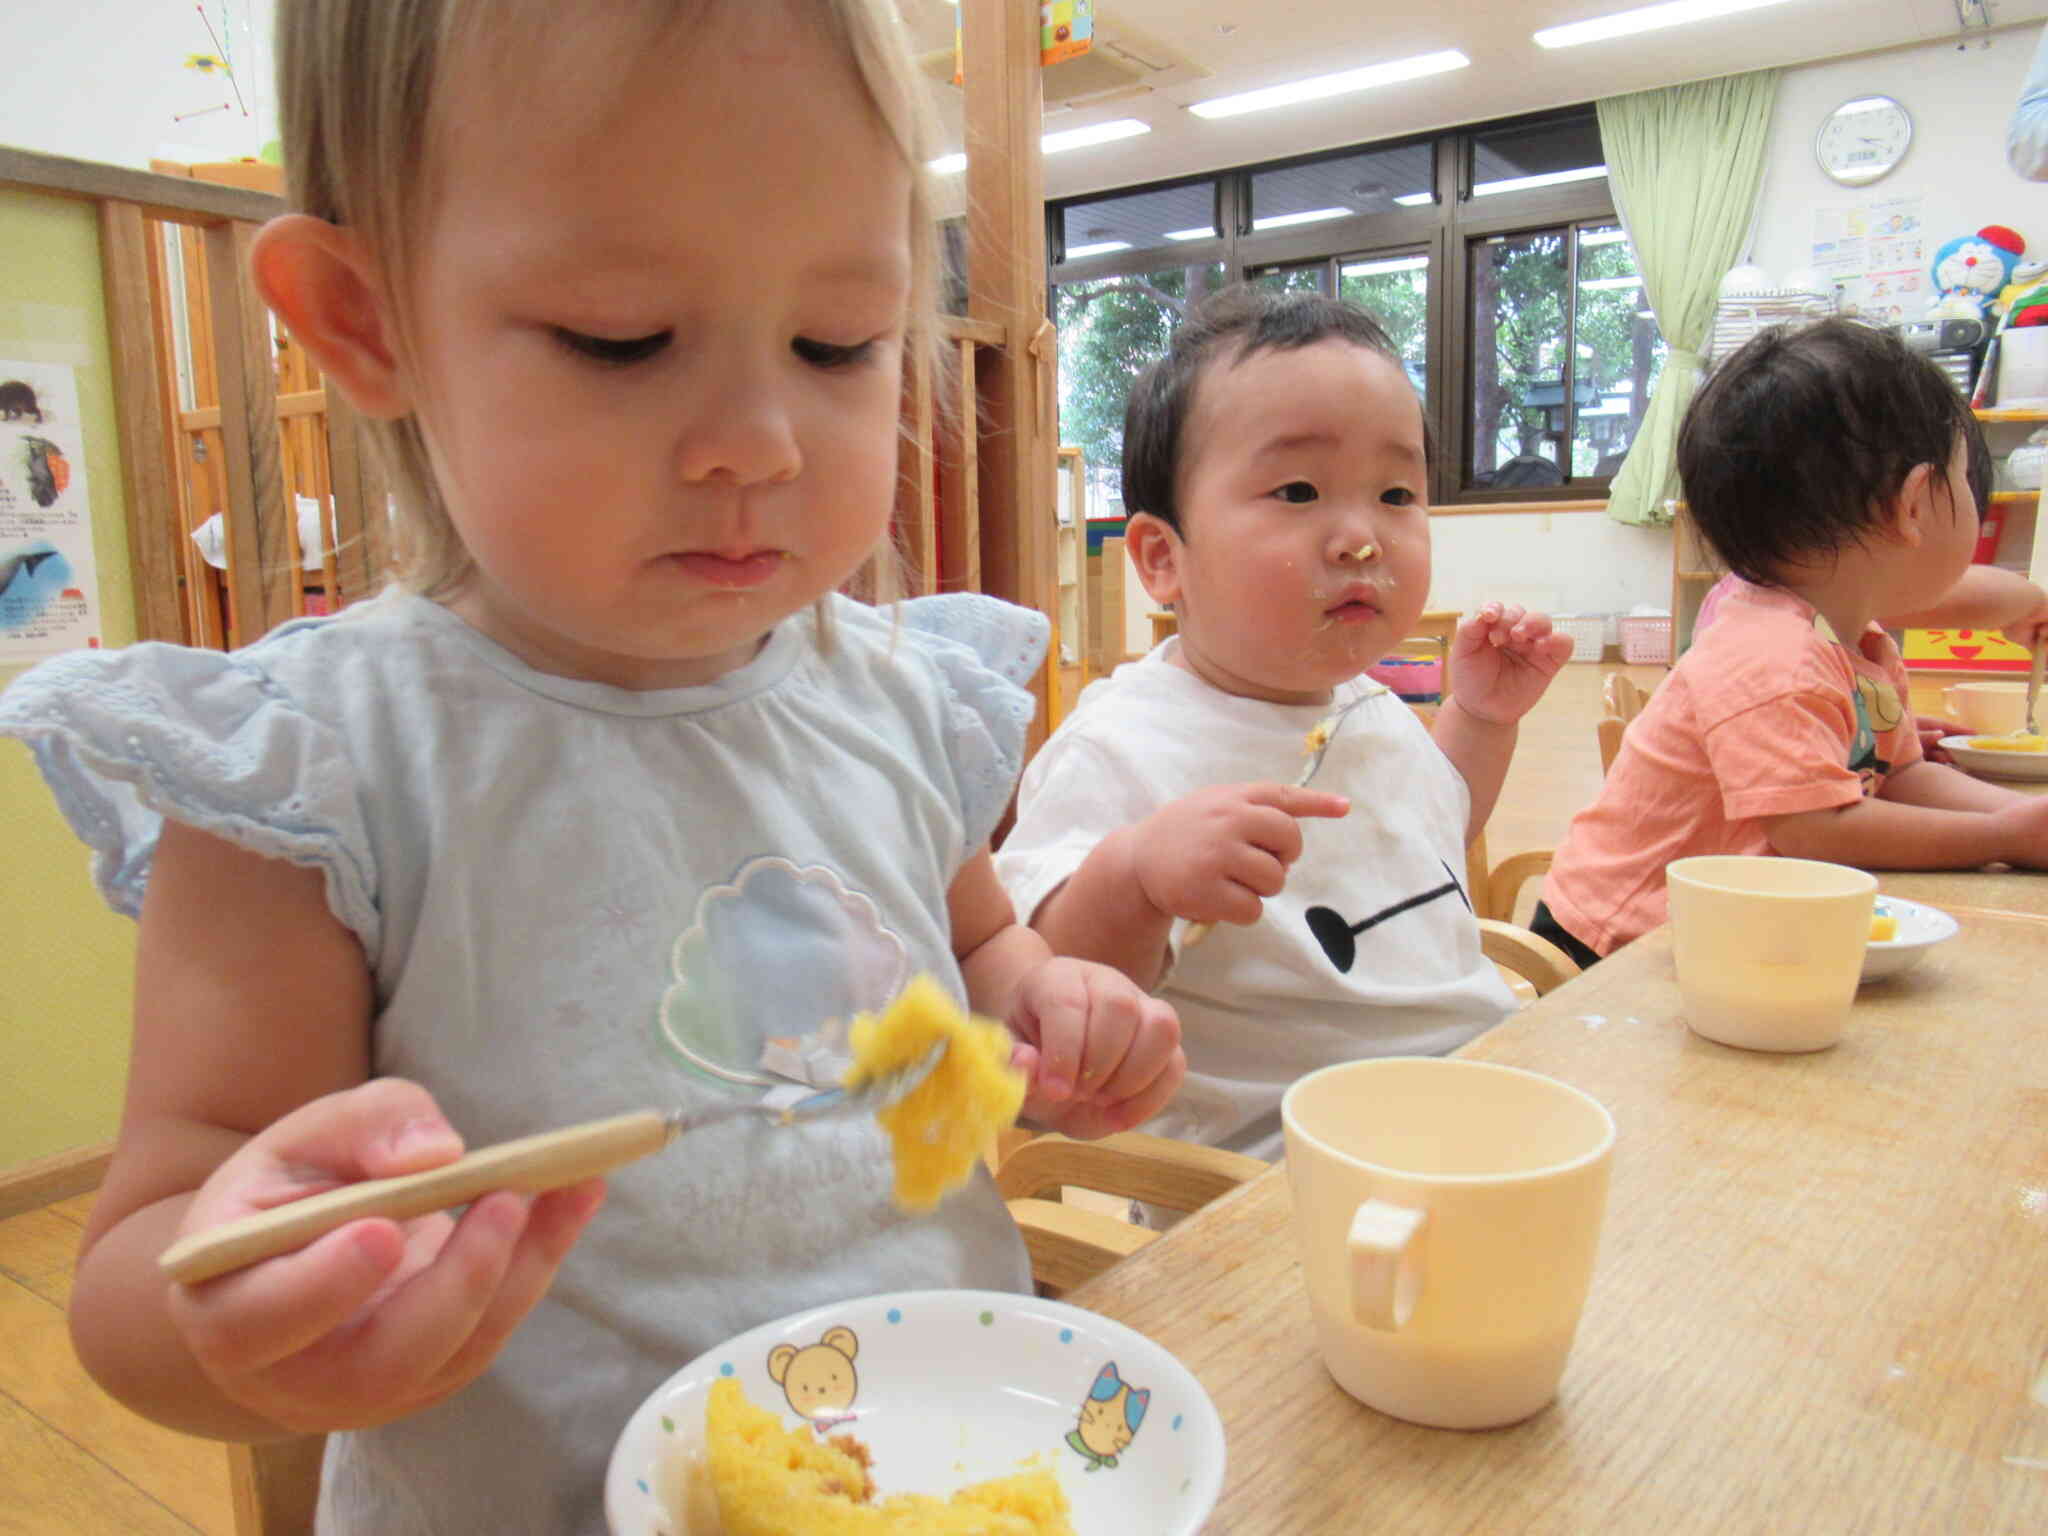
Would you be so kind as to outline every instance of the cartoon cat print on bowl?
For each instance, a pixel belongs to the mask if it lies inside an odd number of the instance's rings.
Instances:
[[[1121,1379],[1113,1360],[1101,1369],[1079,1411],[1077,1427],[1066,1436],[1066,1443],[1087,1461],[1086,1472],[1117,1467],[1119,1455],[1128,1448],[1142,1424],[1151,1396],[1149,1389],[1136,1389]]]

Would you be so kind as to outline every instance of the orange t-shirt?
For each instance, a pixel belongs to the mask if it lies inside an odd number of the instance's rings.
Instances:
[[[1879,626],[1869,625],[1854,652],[1836,640],[1824,617],[1790,592],[1742,584],[1727,593],[1712,627],[1689,649],[1628,730],[1597,801],[1574,819],[1545,882],[1544,900],[1562,927],[1603,956],[1666,920],[1665,868],[1675,859],[1704,854],[1770,854],[1763,823],[1776,816],[1846,805],[1878,793],[1888,775],[1920,760],[1922,754],[1910,710],[1907,678],[1897,647]]]

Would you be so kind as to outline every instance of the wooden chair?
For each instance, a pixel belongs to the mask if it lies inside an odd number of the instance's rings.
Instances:
[[[1490,959],[1528,982],[1539,997],[1581,973],[1581,967],[1558,947],[1532,931],[1496,918],[1480,918],[1482,952]],[[1542,860],[1538,869],[1548,869],[1550,853],[1545,852],[1517,855],[1503,863],[1496,876],[1522,860]]]
[[[1190,1213],[1266,1170],[1267,1164],[1250,1156],[1136,1132],[1125,1132],[1093,1141],[1078,1141],[1056,1134],[1033,1136],[1011,1150],[997,1165],[994,1178],[1022,1232],[1040,1293],[1057,1297],[1157,1239],[1160,1233],[1099,1210],[1061,1200],[1062,1190],[1076,1188]]]
[[[1603,775],[1609,771],[1618,752],[1625,728],[1640,712],[1650,695],[1622,672],[1608,673],[1603,685],[1604,714],[1596,726]]]

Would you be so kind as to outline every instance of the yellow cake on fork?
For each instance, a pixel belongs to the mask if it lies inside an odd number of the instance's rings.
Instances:
[[[810,1428],[787,1430],[777,1415],[752,1403],[734,1378],[722,1378],[712,1386],[706,1413],[706,1445],[701,1476],[708,1483],[710,1502],[720,1527],[715,1536],[1074,1536],[1065,1497],[1054,1475],[1044,1468],[972,1485],[945,1499],[901,1492],[876,1503],[866,1448],[848,1434],[821,1440]],[[683,1527],[691,1536],[709,1536],[694,1513],[684,1513]]]
[[[880,1015],[859,1015],[850,1028],[853,1061],[844,1081],[848,1089],[918,1062],[943,1040],[947,1048],[927,1078],[901,1100],[879,1112],[877,1119],[892,1138],[896,1202],[907,1211],[928,1210],[969,1177],[975,1165],[993,1146],[996,1134],[1014,1124],[1025,1097],[1025,1076],[1010,1065],[1012,1040],[1003,1025],[969,1016],[934,978],[919,974]]]

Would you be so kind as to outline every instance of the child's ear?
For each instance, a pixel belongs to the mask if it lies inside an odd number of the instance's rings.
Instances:
[[[251,248],[252,277],[261,296],[323,374],[365,415],[393,420],[413,408],[393,349],[392,318],[374,267],[360,241],[350,231],[310,215],[290,214],[271,220],[258,231]]]
[[[1930,529],[1929,519],[1949,509],[1935,505],[1939,498],[1938,487],[1945,490],[1946,477],[1935,465],[1922,463],[1910,470],[1892,501],[1886,530],[1908,548],[1918,548],[1928,536]]]
[[[1180,591],[1180,565],[1183,547],[1181,535],[1162,519],[1152,513],[1133,513],[1127,520],[1124,535],[1126,552],[1138,573],[1141,583],[1154,602],[1166,607],[1176,601]]]

